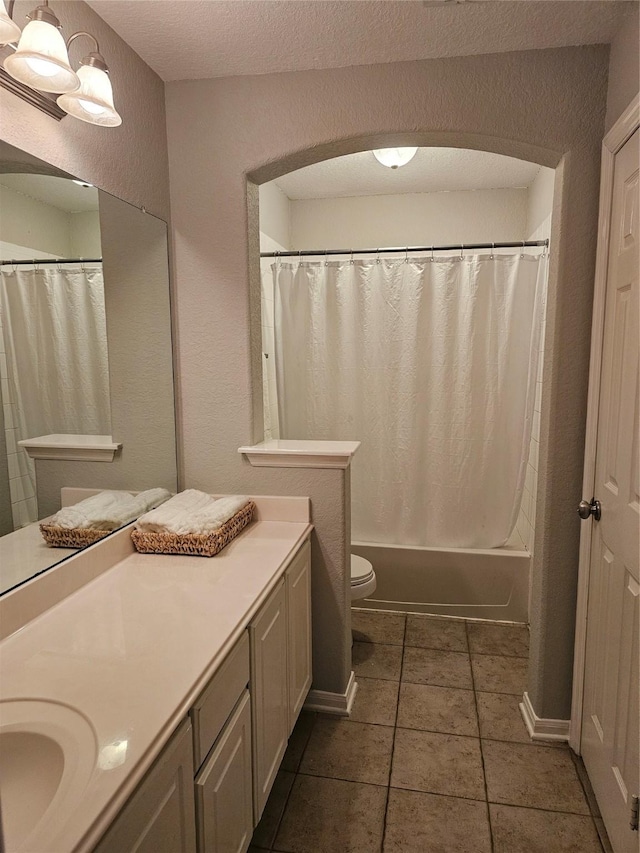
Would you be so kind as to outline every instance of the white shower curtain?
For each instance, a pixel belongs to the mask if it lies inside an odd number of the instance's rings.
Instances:
[[[428,259],[274,263],[277,392],[281,439],[359,439],[363,444],[352,462],[352,539],[361,541],[419,546],[489,548],[502,546],[514,529],[522,495],[530,439],[538,356],[545,259],[531,255],[484,255]]]
[[[13,270],[4,267],[0,273],[0,307],[7,360],[9,402],[19,439],[54,433],[111,434],[106,323],[102,267],[90,266],[85,268],[29,268]]]

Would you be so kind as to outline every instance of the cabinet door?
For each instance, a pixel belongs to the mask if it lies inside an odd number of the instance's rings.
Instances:
[[[189,722],[185,721],[179,728],[95,849],[93,853],[195,853],[196,849],[193,779],[193,757],[192,730]]]
[[[311,635],[311,582],[310,543],[306,542],[286,572],[287,607],[288,623],[288,675],[289,697],[289,734],[292,730],[311,686],[312,676]]]
[[[245,853],[251,840],[253,828],[251,748],[251,717],[249,692],[245,691],[212,752],[196,778],[196,805],[198,836],[198,853]]]
[[[287,660],[287,629],[285,583],[283,578],[274,592],[250,626],[252,677],[252,717],[254,796],[254,819],[256,824],[260,818],[286,748],[289,731]]]

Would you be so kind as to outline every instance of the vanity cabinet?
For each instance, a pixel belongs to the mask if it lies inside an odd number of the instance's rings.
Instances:
[[[254,773],[254,812],[256,825],[260,818],[286,749],[287,743],[311,685],[311,589],[310,544],[307,540],[302,546],[285,572],[284,577],[249,626],[251,644],[252,700]]]
[[[249,627],[251,642],[253,746],[254,766],[253,770],[254,814],[256,825],[260,818],[286,749],[289,733],[289,697],[287,652],[288,638],[285,579],[283,578]]]
[[[193,752],[192,729],[190,722],[186,719],[179,727],[107,832],[95,848],[94,853],[124,853],[129,850],[138,853],[196,853],[196,843],[193,774]]]
[[[244,853],[248,848],[253,831],[252,775],[251,725],[250,692],[245,689],[231,717],[211,754],[204,763],[195,779],[198,853]]]
[[[308,541],[303,544],[269,596],[194,703],[185,719],[96,848],[94,853],[236,853],[247,852],[254,828],[261,816],[286,749],[288,740],[311,684],[311,629],[310,546]]]
[[[310,544],[307,540],[290,565],[285,574],[288,622],[288,678],[289,700],[289,734],[293,729],[311,686],[312,677],[311,608],[311,581]]]

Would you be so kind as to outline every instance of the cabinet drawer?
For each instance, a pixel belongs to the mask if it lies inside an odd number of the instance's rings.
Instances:
[[[196,770],[200,767],[220,733],[226,721],[236,704],[242,692],[249,682],[250,672],[249,638],[245,631],[196,702],[190,712],[194,735],[194,761]]]
[[[251,840],[253,827],[251,751],[251,721],[249,691],[245,690],[243,695],[212,752],[205,762],[195,780],[198,853],[245,853]]]

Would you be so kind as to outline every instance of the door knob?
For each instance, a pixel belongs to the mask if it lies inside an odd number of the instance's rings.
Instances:
[[[581,519],[588,519],[592,514],[597,522],[601,517],[601,503],[593,497],[591,501],[581,500],[578,507],[578,513]]]

